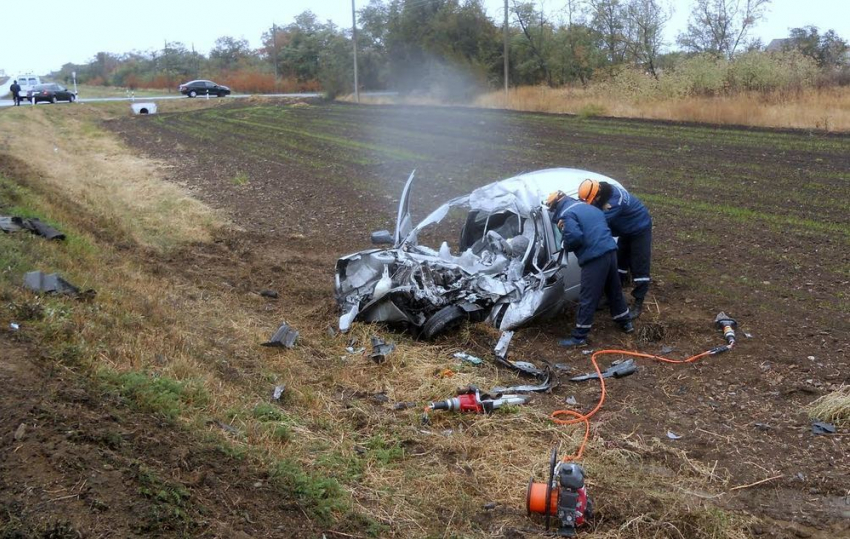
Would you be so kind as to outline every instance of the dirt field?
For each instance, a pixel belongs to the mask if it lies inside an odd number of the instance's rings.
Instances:
[[[335,257],[365,247],[369,230],[392,227],[396,201],[407,174],[415,167],[420,180],[414,195],[414,215],[421,215],[439,202],[482,184],[528,170],[564,166],[595,170],[620,180],[645,200],[655,220],[654,282],[649,313],[640,320],[637,338],[623,338],[608,327],[593,335],[595,346],[619,345],[653,352],[670,345],[678,355],[701,350],[719,341],[710,324],[719,309],[734,314],[749,335],[733,354],[713,358],[687,369],[646,364],[638,375],[615,383],[601,426],[606,435],[631,433],[664,440],[743,485],[779,474],[783,477],[724,500],[723,506],[824,529],[848,529],[846,436],[813,437],[802,406],[848,380],[850,220],[847,213],[850,143],[849,137],[627,121],[585,120],[569,117],[467,110],[300,105],[242,107],[124,121],[110,126],[132,146],[174,165],[173,180],[187,183],[198,197],[229,212],[255,257],[272,267],[274,260],[287,261],[280,279],[299,283],[283,291],[283,303],[330,314],[332,269]],[[561,319],[520,333],[515,353],[588,367],[584,355],[559,350],[552,343],[569,328],[570,314]],[[564,384],[542,406],[552,408],[568,394],[589,403],[596,388]],[[683,435],[676,443],[665,439],[667,429]],[[492,342],[482,342],[474,352],[485,354]]]
[[[814,436],[804,406],[848,383],[850,245],[850,137],[844,136],[472,110],[285,103],[217,104],[211,109],[108,121],[104,125],[138,155],[159,160],[167,178],[226,215],[233,224],[214,233],[213,241],[198,241],[162,251],[136,247],[122,235],[113,241],[100,221],[79,225],[114,245],[113,261],[126,259],[162,288],[162,300],[146,299],[127,327],[172,339],[165,326],[186,317],[196,322],[175,346],[195,354],[212,402],[192,406],[194,422],[222,421],[237,432],[225,436],[237,447],[258,448],[274,458],[288,457],[342,485],[355,515],[344,524],[263,485],[273,481],[258,463],[232,463],[221,443],[198,440],[195,426],[164,435],[162,421],[101,395],[102,387],[72,380],[76,391],[63,391],[65,381],[31,344],[1,340],[4,383],[22,388],[0,399],[4,444],[2,491],[6,514],[27,514],[16,529],[40,532],[65,525],[89,533],[235,536],[229,530],[253,536],[530,536],[538,527],[524,516],[525,483],[533,473],[539,481],[552,444],[561,442],[563,453],[575,450],[581,429],[553,426],[547,416],[572,395],[585,411],[598,399],[598,385],[567,382],[519,410],[490,417],[435,416],[427,428],[419,423],[418,403],[449,397],[453,388],[474,382],[487,387],[519,380],[495,366],[461,366],[449,358],[457,348],[487,358],[499,333],[478,324],[429,344],[377,327],[356,327],[350,337],[356,349],[374,332],[399,343],[399,351],[383,366],[344,351],[350,336],[329,336],[337,314],[332,294],[333,264],[339,256],[367,247],[370,230],[393,227],[398,196],[410,170],[418,169],[411,210],[419,217],[447,198],[524,171],[560,166],[594,170],[620,180],[647,203],[654,218],[653,289],[634,336],[622,336],[600,311],[590,344],[596,349],[616,347],[683,357],[723,342],[711,322],[721,309],[738,319],[743,337],[735,351],[683,367],[642,361],[637,375],[610,382],[605,407],[596,417],[585,461],[599,516],[593,530],[597,537],[850,537],[850,517],[846,426],[833,436]],[[570,364],[576,373],[591,370],[587,355],[554,345],[572,327],[572,312],[518,332],[512,344],[511,357]],[[76,470],[120,469],[92,492],[82,473],[53,478],[55,463],[27,480],[25,466],[50,439],[60,450],[85,454]],[[244,335],[269,335],[283,319],[303,331],[299,347],[292,351],[265,350]],[[146,350],[131,368],[181,373],[160,357],[175,352],[164,343],[164,351]],[[275,380],[286,381],[290,400],[274,414],[257,405]],[[46,408],[56,428],[16,443],[14,433],[20,423],[39,424]],[[133,485],[96,519],[81,509],[109,496],[119,480]],[[133,474],[134,462],[148,467],[168,501],[145,494],[147,475]],[[127,515],[158,509],[187,518],[133,521]],[[273,441],[265,429],[269,413],[288,431]],[[56,509],[34,518],[42,503],[65,496]],[[47,398],[26,389],[45,378]],[[119,364],[122,355],[103,349],[104,363]],[[253,513],[234,506],[234,502],[272,509]],[[15,178],[24,174],[0,163],[0,173]],[[200,459],[180,455],[187,445],[202,453]],[[59,441],[62,433],[73,429],[88,434]],[[263,289],[279,291],[279,299],[260,298]],[[396,410],[394,403],[417,402],[415,409]],[[192,479],[206,473],[220,478],[209,483]],[[36,501],[24,485],[40,484]],[[207,434],[220,437],[222,429],[212,424]],[[222,482],[239,490],[221,492]]]

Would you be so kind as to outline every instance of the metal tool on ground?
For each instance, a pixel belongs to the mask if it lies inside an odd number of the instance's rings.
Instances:
[[[621,378],[632,374],[637,371],[637,365],[633,358],[613,365],[601,373],[602,378],[608,378],[612,377],[617,378]],[[570,378],[570,381],[575,382],[580,382],[598,378],[598,375],[595,371]]]
[[[435,410],[440,410],[479,413],[491,413],[495,410],[504,406],[511,405],[519,405],[527,403],[529,398],[524,396],[509,394],[511,395],[502,395],[497,398],[494,398],[486,394],[482,395],[477,387],[473,386],[469,386],[461,391],[458,396],[442,401],[431,402],[425,409],[425,417],[422,419],[427,422],[428,412]]]
[[[566,455],[557,463],[557,448],[553,449],[550,459],[548,477],[546,483],[535,483],[532,476],[527,488],[526,502],[528,515],[535,514],[545,515],[547,530],[551,516],[557,517],[559,535],[569,537],[574,536],[577,528],[592,518],[592,508],[584,484],[584,471],[576,462],[581,460],[590,435],[590,420],[603,406],[606,396],[605,377],[598,364],[597,358],[604,355],[615,355],[649,359],[674,364],[684,364],[732,350],[735,344],[735,335],[736,321],[721,311],[715,319],[715,326],[723,332],[727,344],[710,349],[682,360],[672,359],[656,355],[624,350],[599,350],[591,355],[591,361],[601,388],[600,398],[595,407],[588,413],[583,413],[569,409],[557,410],[550,415],[554,423],[562,425],[584,424],[585,433],[576,453],[572,455]]]

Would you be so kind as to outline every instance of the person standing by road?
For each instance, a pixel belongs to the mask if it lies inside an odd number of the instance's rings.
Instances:
[[[20,92],[21,88],[17,81],[18,80],[14,80],[12,85],[10,86],[10,90],[15,106],[20,106]]]
[[[617,271],[617,247],[603,213],[600,209],[567,196],[561,190],[549,195],[545,203],[550,209],[552,220],[561,231],[564,251],[574,252],[581,270],[579,304],[576,317],[576,324],[570,337],[558,341],[561,346],[573,347],[587,345],[587,337],[591,329],[596,308],[603,293],[607,296],[611,315],[614,321],[618,323],[623,331],[630,333],[634,331],[629,309],[623,296],[620,280]]]
[[[631,308],[632,318],[640,317],[651,280],[650,273],[652,234],[652,219],[647,209],[639,199],[624,188],[602,181],[587,179],[580,184],[578,195],[580,199],[602,210],[613,235],[618,237],[618,270],[621,280],[621,286],[626,284],[630,272],[634,284],[632,295],[634,299]]]

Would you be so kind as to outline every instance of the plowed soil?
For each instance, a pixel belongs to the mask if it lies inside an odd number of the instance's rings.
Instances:
[[[684,357],[723,342],[711,322],[721,309],[740,321],[738,349],[682,368],[642,361],[638,374],[611,382],[605,410],[598,418],[604,431],[658,438],[742,486],[769,479],[718,500],[720,505],[777,521],[776,528],[755,530],[771,535],[850,537],[847,428],[831,436],[814,436],[804,406],[848,382],[850,335],[850,140],[849,136],[458,109],[375,107],[313,103],[221,107],[213,110],[121,120],[108,125],[138,152],[169,163],[171,180],[187,185],[198,198],[226,211],[239,228],[222,242],[182,254],[165,264],[192,279],[226,280],[245,293],[277,285],[283,301],[334,323],[333,268],[337,257],[368,247],[369,231],[393,227],[398,196],[410,170],[418,169],[412,207],[415,219],[450,197],[524,171],[563,166],[596,171],[617,179],[646,202],[654,218],[653,282],[648,307],[632,337],[619,334],[601,310],[590,343],[597,348],[623,347]],[[515,356],[571,364],[578,373],[591,369],[586,355],[554,345],[572,326],[572,313],[521,331],[512,344]],[[583,404],[595,403],[597,387],[564,382],[538,405],[556,410],[570,394]],[[471,352],[486,356],[490,342]],[[668,430],[682,437],[669,440]]]

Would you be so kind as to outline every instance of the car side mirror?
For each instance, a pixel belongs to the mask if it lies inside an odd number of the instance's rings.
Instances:
[[[377,231],[373,231],[371,234],[371,242],[375,245],[388,244],[393,245],[394,241],[393,235],[387,230],[381,230]]]

